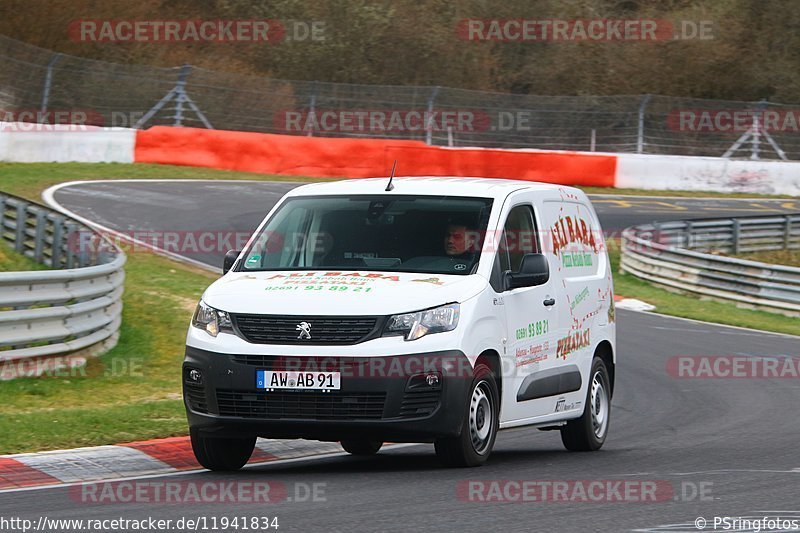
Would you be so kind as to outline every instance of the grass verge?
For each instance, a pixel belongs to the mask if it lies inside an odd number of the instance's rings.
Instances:
[[[15,251],[12,245],[0,239],[0,272],[26,271],[35,270],[44,270],[48,268],[43,265],[39,264],[26,256]]]
[[[185,334],[192,311],[204,288],[216,277],[212,274],[146,252],[128,255],[126,290],[124,297],[123,325],[118,346],[100,358],[90,361],[85,369],[65,375],[0,382],[0,453],[4,454],[115,443],[186,434],[187,428],[181,397],[180,366],[183,355]],[[195,168],[152,165],[84,164],[0,164],[0,190],[38,201],[44,188],[64,181],[103,179],[189,179],[313,181],[315,178],[276,176]],[[799,321],[763,312],[737,309],[733,305],[703,300],[662,290],[625,274],[615,274],[617,293],[651,302],[666,314],[754,328],[800,334]],[[33,267],[27,258],[15,257],[0,245],[0,266],[5,262],[10,270]],[[662,191],[601,190],[592,192],[644,194],[686,195]],[[611,256],[618,266],[619,253]]]
[[[743,259],[762,262],[772,264],[776,264],[796,267],[800,267],[800,250],[794,249],[796,250],[780,250],[756,252],[736,255],[733,257],[738,257]]]

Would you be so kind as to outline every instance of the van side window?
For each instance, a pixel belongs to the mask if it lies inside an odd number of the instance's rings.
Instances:
[[[518,272],[521,266],[523,256],[528,253],[540,253],[533,210],[530,205],[518,205],[511,210],[506,221],[501,239],[499,254],[501,272],[508,270]]]

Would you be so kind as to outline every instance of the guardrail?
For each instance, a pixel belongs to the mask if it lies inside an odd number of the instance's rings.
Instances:
[[[121,250],[88,227],[51,209],[5,193],[0,193],[0,238],[12,245],[16,251],[51,269],[22,272],[0,272],[0,379],[37,375],[69,366],[81,365],[89,357],[105,351],[116,345],[121,319],[125,255]]]
[[[800,215],[787,215],[668,222],[635,226],[624,230],[622,237],[621,270],[639,278],[668,287],[713,298],[737,302],[741,306],[758,308],[791,316],[800,316],[800,268],[765,263],[718,255],[724,253],[735,254],[767,250],[800,249]]]

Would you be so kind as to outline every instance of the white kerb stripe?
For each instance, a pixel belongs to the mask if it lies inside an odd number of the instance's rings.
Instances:
[[[175,469],[162,461],[154,458],[139,450],[122,446],[100,446],[88,448],[6,456],[47,474],[64,482],[72,482],[88,480],[98,480],[143,475],[148,473],[171,472]]]

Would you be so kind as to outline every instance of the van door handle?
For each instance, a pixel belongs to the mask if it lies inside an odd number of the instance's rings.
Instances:
[[[556,301],[554,298],[551,298],[544,300],[543,303],[545,306],[551,306],[555,305]]]

